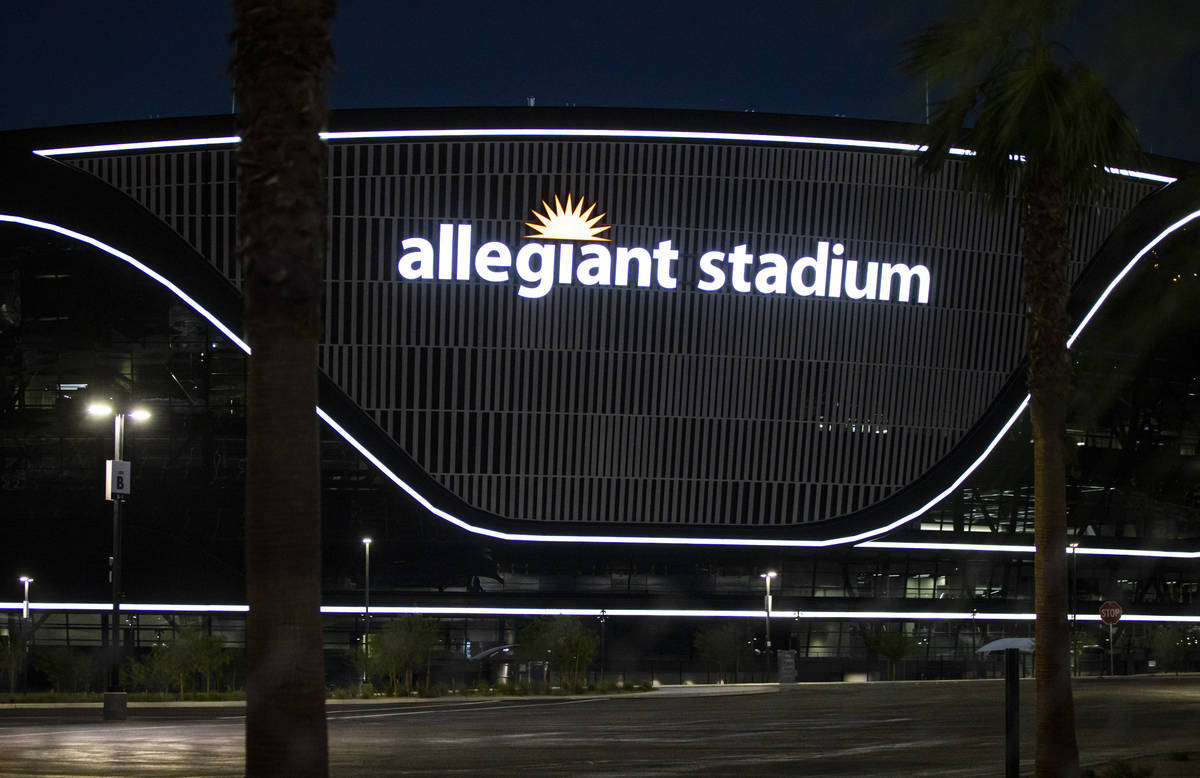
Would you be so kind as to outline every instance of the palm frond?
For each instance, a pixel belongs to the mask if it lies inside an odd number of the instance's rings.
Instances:
[[[1103,185],[1102,168],[1106,165],[1129,165],[1139,152],[1131,122],[1097,76],[1075,62],[1065,67],[1055,59],[1056,47],[1045,39],[1045,28],[1065,15],[1068,0],[990,0],[965,6],[967,13],[935,24],[908,41],[901,50],[901,67],[908,73],[928,79],[928,83],[949,92],[950,97],[938,103],[923,139],[927,147],[917,165],[926,174],[938,169],[961,134],[975,153],[965,161],[964,182],[994,198],[1006,196],[1025,176],[1052,165],[1064,179],[1069,197],[1081,197]]]

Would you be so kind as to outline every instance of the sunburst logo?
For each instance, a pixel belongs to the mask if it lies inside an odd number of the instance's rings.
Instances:
[[[584,211],[585,198],[581,197],[577,203],[573,203],[573,197],[569,193],[565,207],[556,194],[553,208],[542,200],[544,212],[540,213],[535,209],[531,210],[532,215],[539,223],[524,223],[536,233],[523,237],[562,240],[610,241],[610,238],[600,237],[600,233],[609,230],[610,226],[595,226],[607,213],[602,213],[596,216],[591,215],[596,207],[595,202]]]

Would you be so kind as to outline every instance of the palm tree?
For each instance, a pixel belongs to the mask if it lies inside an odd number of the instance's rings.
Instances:
[[[326,121],[324,76],[331,58],[330,25],[334,11],[334,0],[235,0],[232,71],[241,139],[237,161],[237,250],[244,274],[244,327],[252,351],[247,387],[246,582],[249,607],[245,653],[247,672],[246,771],[248,775],[327,775],[328,767],[321,626],[319,616],[321,563],[319,433],[313,410],[317,400],[317,352],[326,233],[325,184],[327,149],[317,134]]]
[[[928,126],[927,149],[918,162],[927,171],[937,169],[969,120],[974,122],[967,139],[975,154],[964,159],[964,180],[999,204],[1012,193],[1018,198],[1022,231],[1023,291],[1027,308],[1028,379],[1035,465],[1036,771],[1039,776],[1077,775],[1079,771],[1069,670],[1068,583],[1064,449],[1070,366],[1065,344],[1068,334],[1068,262],[1071,243],[1066,218],[1072,203],[1094,195],[1105,185],[1103,166],[1128,161],[1139,150],[1130,120],[1094,74],[1066,57],[1064,48],[1046,38],[1047,27],[1064,19],[1069,4],[1063,0],[991,0],[964,4],[964,13],[931,26],[904,44],[903,69],[949,91],[949,97],[939,104]]]

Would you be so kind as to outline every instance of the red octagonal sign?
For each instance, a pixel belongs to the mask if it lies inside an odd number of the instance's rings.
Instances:
[[[1102,622],[1109,625],[1114,625],[1118,623],[1122,614],[1122,608],[1116,601],[1105,601],[1100,608],[1100,617]]]

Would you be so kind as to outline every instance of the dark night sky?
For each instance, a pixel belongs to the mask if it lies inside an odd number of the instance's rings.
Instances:
[[[712,0],[587,3],[423,2],[340,0],[335,32],[337,67],[329,95],[332,108],[430,106],[521,105],[532,95],[539,105],[661,107],[826,115],[919,122],[925,116],[923,91],[903,77],[895,66],[898,44],[951,7],[949,0],[900,3],[891,0],[737,3]],[[8,76],[0,103],[0,129],[229,112],[230,81],[223,75],[228,58],[229,3],[220,0],[49,0],[6,7],[0,65]],[[1200,4],[1192,0],[1085,0],[1063,37],[1072,51],[1101,73],[1135,120],[1147,151],[1198,160],[1200,148],[1194,129],[1200,122],[1193,89],[1200,81]]]

